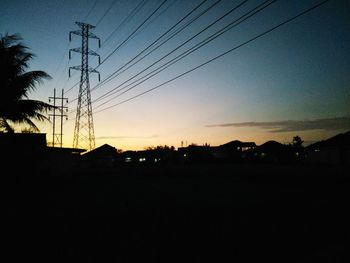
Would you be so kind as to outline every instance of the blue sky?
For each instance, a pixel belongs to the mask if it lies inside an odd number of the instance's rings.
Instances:
[[[117,98],[101,106],[102,101],[93,103],[96,146],[108,143],[120,149],[138,149],[163,144],[179,146],[182,142],[217,145],[236,139],[255,142],[259,144],[271,139],[286,143],[291,141],[294,135],[298,135],[308,142],[324,139],[341,132],[350,130],[350,33],[350,1],[332,0],[307,14],[201,68],[138,98],[103,111],[99,111],[152,88],[240,44],[321,1],[312,0],[302,1],[281,1],[274,3],[259,13],[152,78]],[[120,0],[40,1],[4,1],[0,2],[0,33],[20,33],[25,43],[36,56],[31,63],[31,70],[44,70],[54,78],[46,82],[31,94],[31,98],[47,101],[48,97],[53,95],[53,87],[59,93],[63,87],[69,100],[70,118],[64,124],[64,146],[72,147],[77,92],[80,72],[76,72],[68,79],[68,66],[80,65],[80,54],[72,52],[72,59],[68,61],[68,49],[79,47],[81,39],[74,35],[70,44],[68,40],[69,31],[78,30],[75,21],[83,21],[98,26],[92,31],[102,40],[102,48],[98,49],[97,41],[90,39],[89,46],[101,55],[103,61],[162,1],[150,0],[145,2]],[[97,68],[103,80],[131,59],[202,1],[167,1],[141,30]],[[146,58],[108,83],[93,90],[90,97],[94,100],[130,78],[198,32],[229,10],[243,1],[233,1],[223,0],[195,22]],[[174,57],[262,2],[251,0],[172,54],[166,60]],[[43,123],[38,125],[50,141],[52,130],[50,123]],[[140,9],[125,26],[120,27],[122,22],[138,4]],[[97,75],[90,74],[90,85],[92,90],[97,83]],[[216,1],[208,1],[202,5],[202,11]],[[92,67],[97,67],[97,59],[91,58],[89,62]]]

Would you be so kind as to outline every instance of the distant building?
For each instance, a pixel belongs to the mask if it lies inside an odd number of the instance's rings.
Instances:
[[[86,167],[106,168],[110,168],[115,166],[119,158],[117,149],[114,147],[107,144],[105,144],[88,152],[82,155],[82,165]]]
[[[47,146],[46,145],[46,134],[40,133],[0,133],[0,163],[8,166],[15,170],[21,170],[21,171],[34,169],[36,170],[40,169],[44,159],[45,159],[46,155]]]
[[[272,140],[270,140],[261,145],[256,147],[255,149],[251,151],[252,156],[255,161],[260,161],[264,162],[277,163],[292,162],[295,158],[294,153],[290,146],[288,145],[282,144],[276,141]]]
[[[244,142],[237,140],[235,140],[219,146],[214,147],[210,147],[210,153],[214,160],[229,161],[241,161],[244,159],[246,159],[248,151],[254,149],[257,145],[253,142]]]
[[[47,173],[53,175],[71,175],[75,170],[80,168],[80,164],[81,154],[86,151],[85,149],[69,148],[51,147],[47,147],[46,165],[45,166]]]
[[[343,134],[339,134],[335,136],[323,141],[317,142],[306,147],[305,152],[305,160],[307,163],[332,164],[350,164],[350,132],[348,132]]]
[[[191,145],[187,147],[182,147],[178,148],[178,154],[183,160],[192,161],[240,161],[246,158],[248,151],[254,149],[257,145],[253,142],[243,142],[235,140],[219,146],[215,146],[203,145],[204,146]]]
[[[213,148],[208,145],[201,146],[195,145],[190,145],[186,147],[179,147],[178,149],[178,153],[179,161],[182,162],[195,162],[208,161],[212,159],[211,148]]]
[[[46,134],[44,133],[0,133],[0,163],[12,167],[14,172],[18,171],[19,174],[24,174],[30,172],[39,173],[47,175],[56,175],[65,174],[77,166],[81,152],[86,151],[82,149],[64,148],[59,148],[47,147]]]
[[[256,146],[255,142],[242,142],[238,140],[233,140],[235,141],[232,141],[222,145],[220,145],[220,148],[223,148],[228,149],[233,152],[241,152],[254,149]]]
[[[168,163],[174,161],[176,153],[174,147],[162,146],[156,146],[158,147],[147,149],[148,150],[136,151],[126,151],[121,154],[121,158],[123,163],[130,164],[161,164]]]

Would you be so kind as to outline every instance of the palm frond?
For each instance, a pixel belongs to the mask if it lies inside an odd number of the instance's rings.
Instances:
[[[30,118],[26,117],[25,117],[20,121],[19,122],[19,123],[23,123],[29,125],[30,128],[36,132],[39,132],[40,131],[38,127],[35,125],[36,124],[32,122]]]
[[[10,126],[6,119],[2,118],[0,118],[0,130],[5,131],[3,132],[14,133],[14,129]]]
[[[14,34],[10,35],[7,33],[4,35],[0,34],[0,49],[9,47],[15,43],[19,41],[23,40],[20,34]]]
[[[16,104],[9,105],[6,111],[2,112],[0,116],[2,117],[18,123],[19,122],[24,121],[25,118],[31,118],[35,119],[39,121],[47,121],[49,120],[46,116],[42,114],[54,109],[54,108],[58,108],[44,102],[33,100],[20,100],[15,103]]]
[[[34,57],[34,53],[28,52],[28,47],[19,42],[23,39],[17,34],[11,35],[10,34],[0,35],[0,89],[1,94],[0,101],[0,129],[7,131],[14,131],[9,124],[9,122],[28,124],[32,129],[39,130],[32,120],[44,121],[49,119],[44,114],[48,111],[56,108],[51,105],[44,102],[28,99],[29,92],[34,90],[44,79],[50,79],[51,77],[43,71],[32,71],[26,72],[26,70],[29,66],[29,61]]]
[[[28,92],[33,90],[36,88],[36,84],[38,84],[42,83],[44,79],[51,79],[51,76],[46,73],[43,71],[30,71],[18,76],[14,79],[12,81],[10,84],[10,89],[13,93],[13,98],[19,99],[23,97],[29,98],[28,97]]]
[[[57,107],[55,107],[52,105],[41,101],[33,100],[25,99],[27,100],[19,100],[17,106],[18,106],[18,110],[22,112],[31,117],[35,117],[36,114],[44,112],[45,113],[56,108],[57,110]]]

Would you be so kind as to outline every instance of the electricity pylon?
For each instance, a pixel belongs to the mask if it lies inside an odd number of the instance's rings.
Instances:
[[[66,120],[68,119],[68,115],[64,114],[64,110],[68,111],[68,107],[64,106],[64,102],[63,102],[65,99],[67,104],[68,102],[68,98],[64,98],[64,91],[62,88],[62,93],[61,97],[56,97],[56,89],[54,89],[54,95],[53,97],[49,97],[49,102],[53,101],[53,106],[54,106],[52,114],[49,114],[49,117],[52,117],[53,131],[52,136],[52,148],[53,146],[54,148],[57,143],[62,149],[63,141],[63,119],[65,116]],[[60,133],[56,133],[56,117],[60,117]],[[61,103],[58,107],[56,104],[56,100],[60,100]],[[60,113],[56,115],[56,109],[58,109]]]
[[[99,79],[100,82],[100,73],[94,69],[89,66],[88,61],[89,55],[98,56],[100,65],[100,56],[96,53],[89,49],[89,38],[94,38],[99,40],[99,48],[101,45],[100,39],[97,36],[90,32],[91,29],[95,28],[95,26],[85,23],[79,22],[75,22],[80,28],[80,30],[70,31],[69,36],[69,41],[71,41],[71,35],[73,34],[81,36],[82,40],[81,47],[75,48],[69,50],[69,59],[71,59],[71,51],[77,52],[82,54],[81,59],[81,66],[74,66],[69,68],[69,78],[70,76],[70,70],[72,69],[81,71],[81,75],[80,82],[78,99],[76,116],[75,123],[73,143],[73,148],[80,148],[84,149],[91,150],[95,148],[95,143],[92,108],[91,101],[89,78],[89,72],[98,73]]]

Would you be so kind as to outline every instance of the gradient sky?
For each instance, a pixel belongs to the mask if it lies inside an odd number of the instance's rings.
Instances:
[[[293,136],[298,135],[307,143],[327,138],[350,129],[350,0],[332,0],[311,12],[244,46],[182,77],[138,98],[104,111],[98,111],[152,88],[242,43],[321,1],[311,0],[282,0],[276,2],[255,16],[229,31],[159,74],[119,97],[99,107],[103,101],[93,103],[96,146],[107,143],[123,150],[168,144],[177,147],[187,143],[219,145],[232,140],[254,141],[259,145],[271,139],[284,143],[291,142]],[[64,122],[64,145],[72,148],[76,102],[78,94],[78,85],[73,87],[80,79],[80,72],[74,72],[68,79],[68,67],[80,64],[80,54],[72,52],[72,59],[68,61],[68,49],[80,46],[80,37],[74,35],[70,44],[68,40],[69,31],[78,30],[75,21],[83,21],[98,26],[92,31],[102,40],[102,47],[96,51],[105,59],[162,1],[148,0],[127,24],[118,28],[121,23],[141,1],[119,0],[64,0],[60,1],[46,0],[1,0],[0,5],[0,33],[20,33],[25,43],[36,56],[31,63],[31,70],[44,70],[52,76],[52,80],[46,81],[31,94],[31,98],[47,101],[55,87],[59,95],[63,87],[66,92],[65,96],[69,98],[69,120]],[[129,60],[194,8],[202,0],[168,0],[142,29],[98,68],[102,81]],[[223,0],[202,17],[148,57],[108,83],[92,91],[92,101],[117,86],[173,49],[242,1]],[[251,0],[167,58],[169,60],[243,14],[263,1]],[[37,123],[42,132],[47,133],[47,140],[51,141],[52,128],[50,123]],[[98,83],[96,74],[90,74],[91,89]],[[96,40],[90,39],[89,46],[94,50],[98,48]],[[89,62],[91,67],[97,67],[97,59],[91,58]],[[215,2],[210,0],[202,6],[202,10]]]

